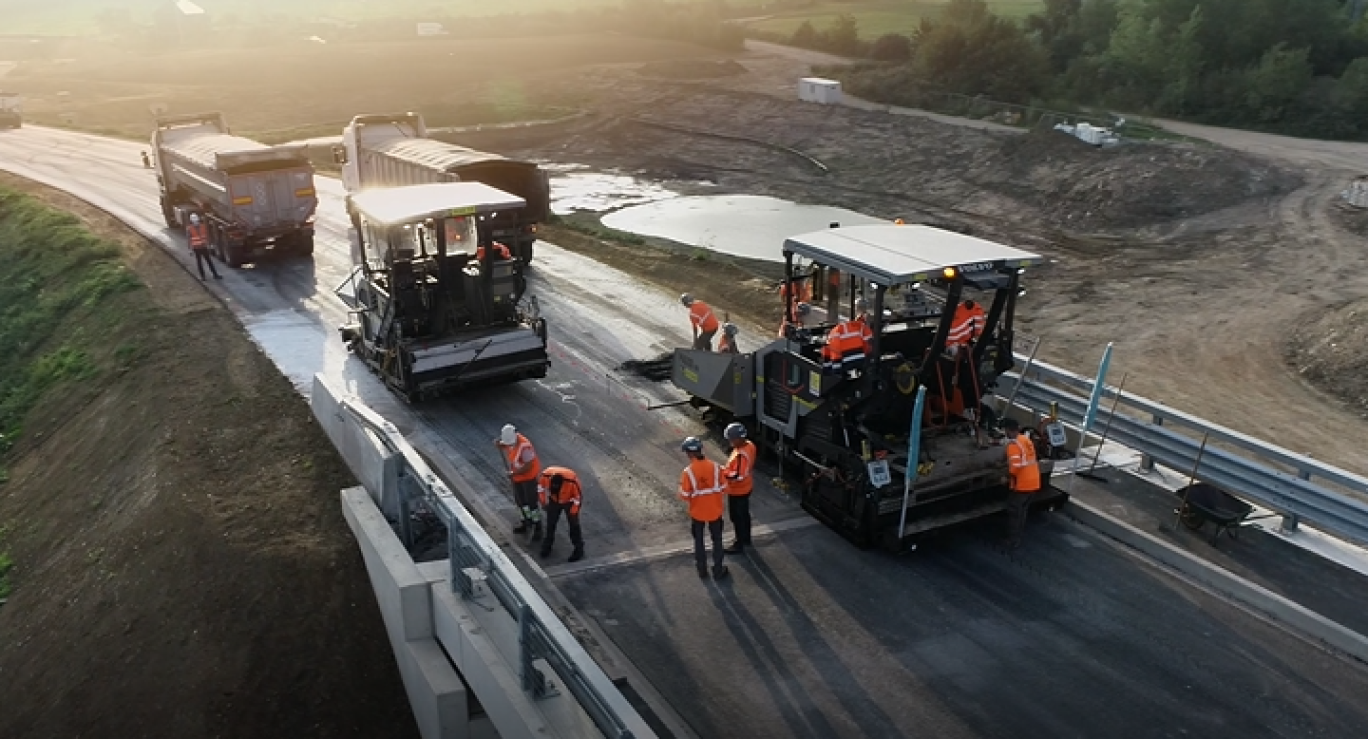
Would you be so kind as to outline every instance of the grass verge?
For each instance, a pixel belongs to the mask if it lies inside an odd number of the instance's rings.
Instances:
[[[0,186],[0,262],[5,265],[5,279],[0,281],[0,456],[9,451],[21,435],[26,413],[46,394],[70,383],[88,380],[103,370],[86,347],[97,341],[101,328],[120,320],[120,316],[103,311],[109,297],[141,287],[136,277],[121,263],[119,247],[90,234],[76,217],[50,209],[30,196]],[[60,329],[68,317],[80,313],[91,316],[85,328],[68,332]],[[0,484],[8,477],[0,466]]]

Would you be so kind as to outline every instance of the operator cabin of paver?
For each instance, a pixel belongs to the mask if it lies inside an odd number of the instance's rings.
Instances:
[[[337,293],[350,307],[355,320],[340,329],[344,342],[395,390],[411,402],[480,383],[545,377],[549,366],[546,322],[539,316],[535,298],[524,299],[526,284],[522,264],[508,255],[492,237],[490,224],[523,207],[523,199],[484,184],[459,182],[405,186],[364,192],[353,197],[360,230],[354,243],[354,272]]]
[[[989,397],[999,375],[1013,367],[1013,325],[1022,272],[1043,260],[1040,256],[994,242],[926,226],[889,224],[833,228],[792,237],[784,242],[787,285],[806,270],[815,305],[837,306],[838,315],[822,314],[807,325],[790,323],[785,336],[750,354],[726,354],[679,348],[675,353],[672,380],[721,421],[736,419],[750,427],[758,447],[778,455],[787,473],[797,471],[806,510],[857,542],[900,548],[921,532],[998,512],[1006,508],[1006,460],[1002,446],[986,445],[985,433],[995,432],[996,401]],[[852,323],[860,300],[868,305],[868,327],[847,326],[846,333],[860,349],[854,362],[834,361],[827,342],[839,325]],[[908,458],[917,388],[925,388],[924,411],[916,426],[920,440],[914,461]],[[785,291],[786,312],[796,309],[798,291]],[[830,276],[835,269],[841,276],[833,299]],[[904,503],[904,482],[910,469],[913,482]],[[964,309],[966,298],[987,309]]]

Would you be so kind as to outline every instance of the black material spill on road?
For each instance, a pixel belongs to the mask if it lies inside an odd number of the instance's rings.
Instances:
[[[634,374],[647,379],[658,382],[669,380],[671,376],[672,366],[672,353],[666,352],[653,359],[645,360],[627,360],[614,369],[619,372]]]

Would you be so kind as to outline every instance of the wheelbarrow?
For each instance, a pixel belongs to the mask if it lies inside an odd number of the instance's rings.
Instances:
[[[1220,535],[1225,532],[1233,539],[1237,539],[1236,533],[1239,528],[1249,522],[1253,506],[1215,486],[1204,483],[1196,483],[1174,491],[1180,498],[1180,507],[1176,512],[1184,526],[1194,531],[1200,530],[1208,523],[1213,524],[1213,531],[1209,542],[1215,546]]]

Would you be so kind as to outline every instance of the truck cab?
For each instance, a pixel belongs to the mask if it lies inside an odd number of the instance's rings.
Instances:
[[[993,442],[1002,403],[994,395],[997,377],[1014,366],[1015,311],[1024,271],[1044,261],[1038,255],[982,239],[922,225],[868,225],[824,230],[790,237],[783,246],[788,284],[810,279],[814,301],[825,312],[812,324],[791,323],[785,336],[752,353],[727,355],[681,348],[675,351],[672,380],[698,405],[752,426],[757,440],[802,482],[802,504],[810,513],[859,544],[900,548],[924,532],[1002,511],[1007,504],[1005,450]],[[797,314],[797,290],[786,291],[785,315]],[[834,351],[842,337],[857,336],[851,352]],[[864,302],[868,311],[860,317],[856,301]],[[1041,471],[1048,484],[1048,460]]]
[[[527,283],[517,259],[504,258],[504,247],[493,238],[490,224],[500,218],[515,218],[525,204],[521,198],[479,183],[436,183],[361,192],[352,200],[359,229],[353,253],[354,271],[337,293],[349,307],[353,320],[340,329],[343,341],[397,392],[413,402],[483,382],[545,377],[549,364],[546,321],[540,317],[535,297],[524,300]]]

